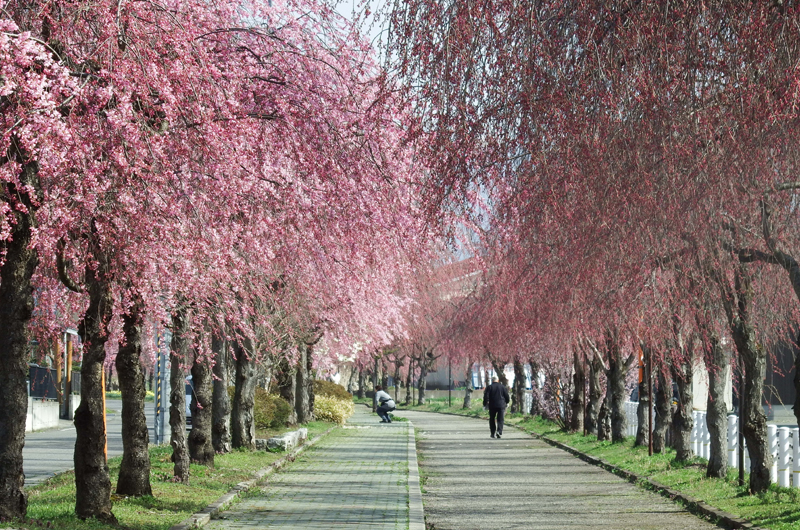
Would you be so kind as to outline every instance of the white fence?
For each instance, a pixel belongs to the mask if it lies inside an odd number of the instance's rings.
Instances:
[[[800,429],[784,427],[779,428],[775,425],[767,425],[767,439],[773,458],[771,473],[772,482],[784,487],[800,488]],[[693,413],[694,424],[690,439],[694,455],[707,459],[710,457],[710,434],[707,427],[706,412],[697,411]],[[738,417],[730,414],[727,418],[727,438],[728,466],[738,470],[739,433]],[[638,402],[625,402],[625,411],[627,418],[627,436],[635,436],[638,428],[638,421],[637,414]],[[744,464],[747,471],[750,466],[750,460],[745,443]]]

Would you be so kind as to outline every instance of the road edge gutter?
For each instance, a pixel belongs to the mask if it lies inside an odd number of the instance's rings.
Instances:
[[[412,422],[408,421],[408,483],[409,505],[409,530],[425,530],[425,524],[424,509],[422,501],[421,485],[419,471],[415,438],[415,428]]]

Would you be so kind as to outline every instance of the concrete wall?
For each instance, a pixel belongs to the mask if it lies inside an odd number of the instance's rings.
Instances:
[[[28,408],[26,422],[26,432],[32,432],[57,427],[59,424],[59,417],[62,406],[56,401],[43,401],[39,399],[28,397]],[[68,419],[74,419],[74,412],[80,403],[80,395],[75,394],[71,396],[72,398],[72,409]]]
[[[28,397],[28,412],[26,422],[26,432],[36,431],[56,427],[59,423],[59,410],[60,406],[57,401],[44,401]]]

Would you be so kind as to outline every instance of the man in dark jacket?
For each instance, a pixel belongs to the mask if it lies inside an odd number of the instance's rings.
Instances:
[[[505,386],[500,383],[498,376],[493,376],[491,384],[485,389],[483,397],[483,406],[488,409],[491,438],[501,438],[503,430],[504,418],[505,410],[510,400],[509,394]]]

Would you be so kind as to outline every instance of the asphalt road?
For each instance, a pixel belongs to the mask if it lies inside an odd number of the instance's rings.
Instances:
[[[76,434],[73,422],[61,419],[59,427],[44,431],[27,433],[23,450],[25,481],[26,485],[37,484],[59,473],[69,470],[74,468],[73,462]],[[122,402],[118,400],[108,400],[106,405],[107,409],[107,420],[108,452],[110,458],[122,454],[121,417]],[[149,434],[151,442],[154,438],[153,424],[154,420],[154,403],[145,403],[145,411],[149,428]]]

